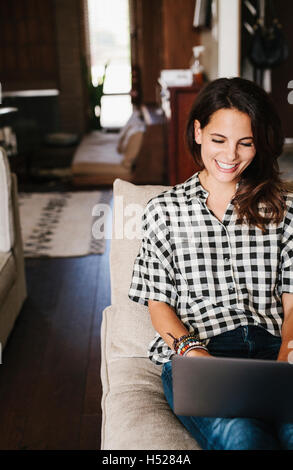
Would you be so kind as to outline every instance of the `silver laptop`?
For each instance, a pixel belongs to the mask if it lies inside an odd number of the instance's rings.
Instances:
[[[216,417],[244,417],[265,418],[274,420],[293,421],[293,364],[268,360],[225,358],[218,357],[208,358],[172,356],[174,413],[178,415]]]

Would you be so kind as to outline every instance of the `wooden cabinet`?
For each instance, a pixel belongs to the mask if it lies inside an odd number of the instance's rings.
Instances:
[[[185,131],[188,118],[192,105],[200,89],[194,86],[190,87],[170,87],[166,89],[162,89],[162,106],[166,116],[167,120],[168,148],[168,177],[170,186],[183,182],[199,170],[188,150],[185,135]]]
[[[145,125],[145,131],[141,148],[134,167],[133,177],[132,181],[136,184],[158,184],[163,185],[167,183],[166,158],[167,159],[164,130],[164,116],[158,111],[162,111],[157,106],[147,105],[142,105],[140,108]]]
[[[139,86],[141,99],[140,103],[149,104],[159,104],[155,90],[156,83],[161,70],[166,69],[184,69],[188,68],[192,57],[192,48],[197,45],[201,44],[201,39],[200,32],[192,26],[195,6],[195,0],[129,0],[130,12],[131,63],[135,70],[134,79],[136,81],[139,72]]]

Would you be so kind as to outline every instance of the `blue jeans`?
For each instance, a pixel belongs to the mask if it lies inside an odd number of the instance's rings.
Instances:
[[[187,416],[177,416],[182,423],[204,450],[273,450],[282,449],[293,450],[293,423],[279,423],[249,418],[218,418]],[[272,335],[262,328],[255,326],[243,326],[211,338],[208,347],[210,354],[214,356],[267,359],[276,360],[281,344],[281,338]],[[162,381],[165,395],[170,407],[173,411],[172,374],[171,361],[164,364],[162,372]]]

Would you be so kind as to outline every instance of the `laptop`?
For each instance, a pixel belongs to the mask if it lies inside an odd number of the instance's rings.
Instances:
[[[268,360],[210,357],[183,357],[175,355],[172,360],[173,388],[174,412],[178,415],[214,417],[245,417],[264,418],[271,420],[293,421],[293,364]]]

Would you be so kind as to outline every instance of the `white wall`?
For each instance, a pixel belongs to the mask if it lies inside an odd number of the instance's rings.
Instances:
[[[226,77],[239,76],[240,72],[240,37],[241,33],[240,14],[240,0],[219,0],[218,7],[219,8],[218,15],[218,77]]]
[[[201,33],[201,44],[205,47],[205,51],[202,55],[202,63],[204,67],[205,72],[209,80],[213,80],[218,78],[218,0],[213,0],[212,5],[212,30],[203,30]]]
[[[240,56],[241,46],[240,42],[241,34],[241,4],[240,0],[213,0],[212,5],[213,12],[212,29],[202,32],[201,37],[201,42],[205,47],[205,51],[202,58],[202,62],[209,80],[211,80],[222,77],[240,76]]]

